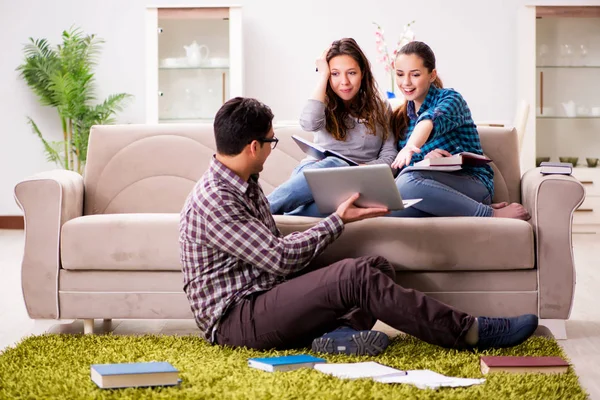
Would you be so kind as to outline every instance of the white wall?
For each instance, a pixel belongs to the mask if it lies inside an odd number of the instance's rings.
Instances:
[[[414,19],[417,38],[431,45],[438,59],[438,70],[446,85],[462,92],[469,104],[476,120],[513,120],[516,101],[516,37],[515,26],[518,8],[525,0],[431,0],[426,2],[377,0],[295,1],[237,0],[243,6],[245,59],[245,94],[259,99],[271,106],[278,120],[295,120],[314,83],[314,60],[330,41],[347,36],[354,37],[371,59],[376,77],[385,90],[388,86],[388,79],[381,65],[374,62],[376,57],[373,20],[383,26],[389,44],[396,42],[404,24]],[[99,99],[116,92],[129,92],[136,98],[118,118],[121,123],[143,123],[145,119],[144,44],[144,10],[147,5],[228,5],[226,1],[189,1],[97,0],[1,0],[0,14],[3,30],[0,40],[2,59],[0,63],[0,90],[2,101],[0,109],[1,132],[0,215],[21,214],[13,199],[13,187],[20,180],[37,172],[55,167],[46,162],[41,144],[25,123],[27,114],[34,118],[48,138],[60,141],[60,126],[54,110],[41,107],[14,70],[22,61],[22,48],[28,37],[47,38],[54,43],[59,42],[61,31],[75,24],[88,33],[96,33],[106,41],[96,76]]]

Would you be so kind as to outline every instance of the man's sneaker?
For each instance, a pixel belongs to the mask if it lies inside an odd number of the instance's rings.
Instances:
[[[531,314],[527,314],[516,317],[510,318],[496,318],[478,317],[478,342],[476,346],[479,350],[483,350],[491,348],[499,348],[515,346],[523,342],[533,334],[538,325],[538,316]]]
[[[334,354],[361,355],[376,355],[382,352],[389,344],[389,338],[385,333],[378,331],[370,330],[358,331],[348,327],[342,327],[313,340],[312,345],[312,350],[316,352]]]

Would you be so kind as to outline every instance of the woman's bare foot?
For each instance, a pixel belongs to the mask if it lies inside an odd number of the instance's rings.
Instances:
[[[516,203],[512,203],[502,208],[493,208],[493,212],[492,216],[500,218],[511,218],[525,220],[529,220],[531,217],[527,210],[520,204]]]
[[[500,209],[508,206],[510,204],[507,202],[502,202],[498,203],[494,203],[490,205],[493,209]]]

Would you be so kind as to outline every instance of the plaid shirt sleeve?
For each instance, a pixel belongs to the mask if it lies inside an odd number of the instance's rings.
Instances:
[[[464,99],[458,92],[451,90],[440,91],[439,97],[436,102],[435,106],[428,109],[419,116],[416,123],[426,120],[432,120],[434,127],[429,139],[432,140],[448,134],[466,124],[471,118],[469,109]]]
[[[282,237],[275,234],[261,221],[245,211],[236,202],[222,204],[206,215],[206,238],[210,245],[237,258],[242,261],[268,273],[279,276],[285,276],[302,269],[340,235],[343,229],[343,224],[339,216],[334,214],[312,228],[303,232],[298,232]]]

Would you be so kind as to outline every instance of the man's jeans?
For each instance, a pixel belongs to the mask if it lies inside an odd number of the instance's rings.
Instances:
[[[395,272],[393,267],[385,258],[372,256],[352,259],[344,259],[326,267],[314,269],[310,266],[269,290],[248,296],[229,308],[218,324],[215,341],[220,345],[241,346],[257,349],[278,349],[299,348],[309,346],[312,340],[341,326],[349,326],[357,330],[370,330],[377,319],[396,329],[430,343],[449,348],[466,348],[465,335],[476,318],[412,289],[407,289],[395,283]]]
[[[302,171],[309,169],[327,168],[336,167],[346,167],[350,165],[339,158],[333,157],[329,157],[318,161],[306,161],[297,166],[292,173],[291,177],[285,182],[274,190],[267,198],[269,202],[272,215],[292,212],[298,208],[307,204],[314,203],[314,198]]]

